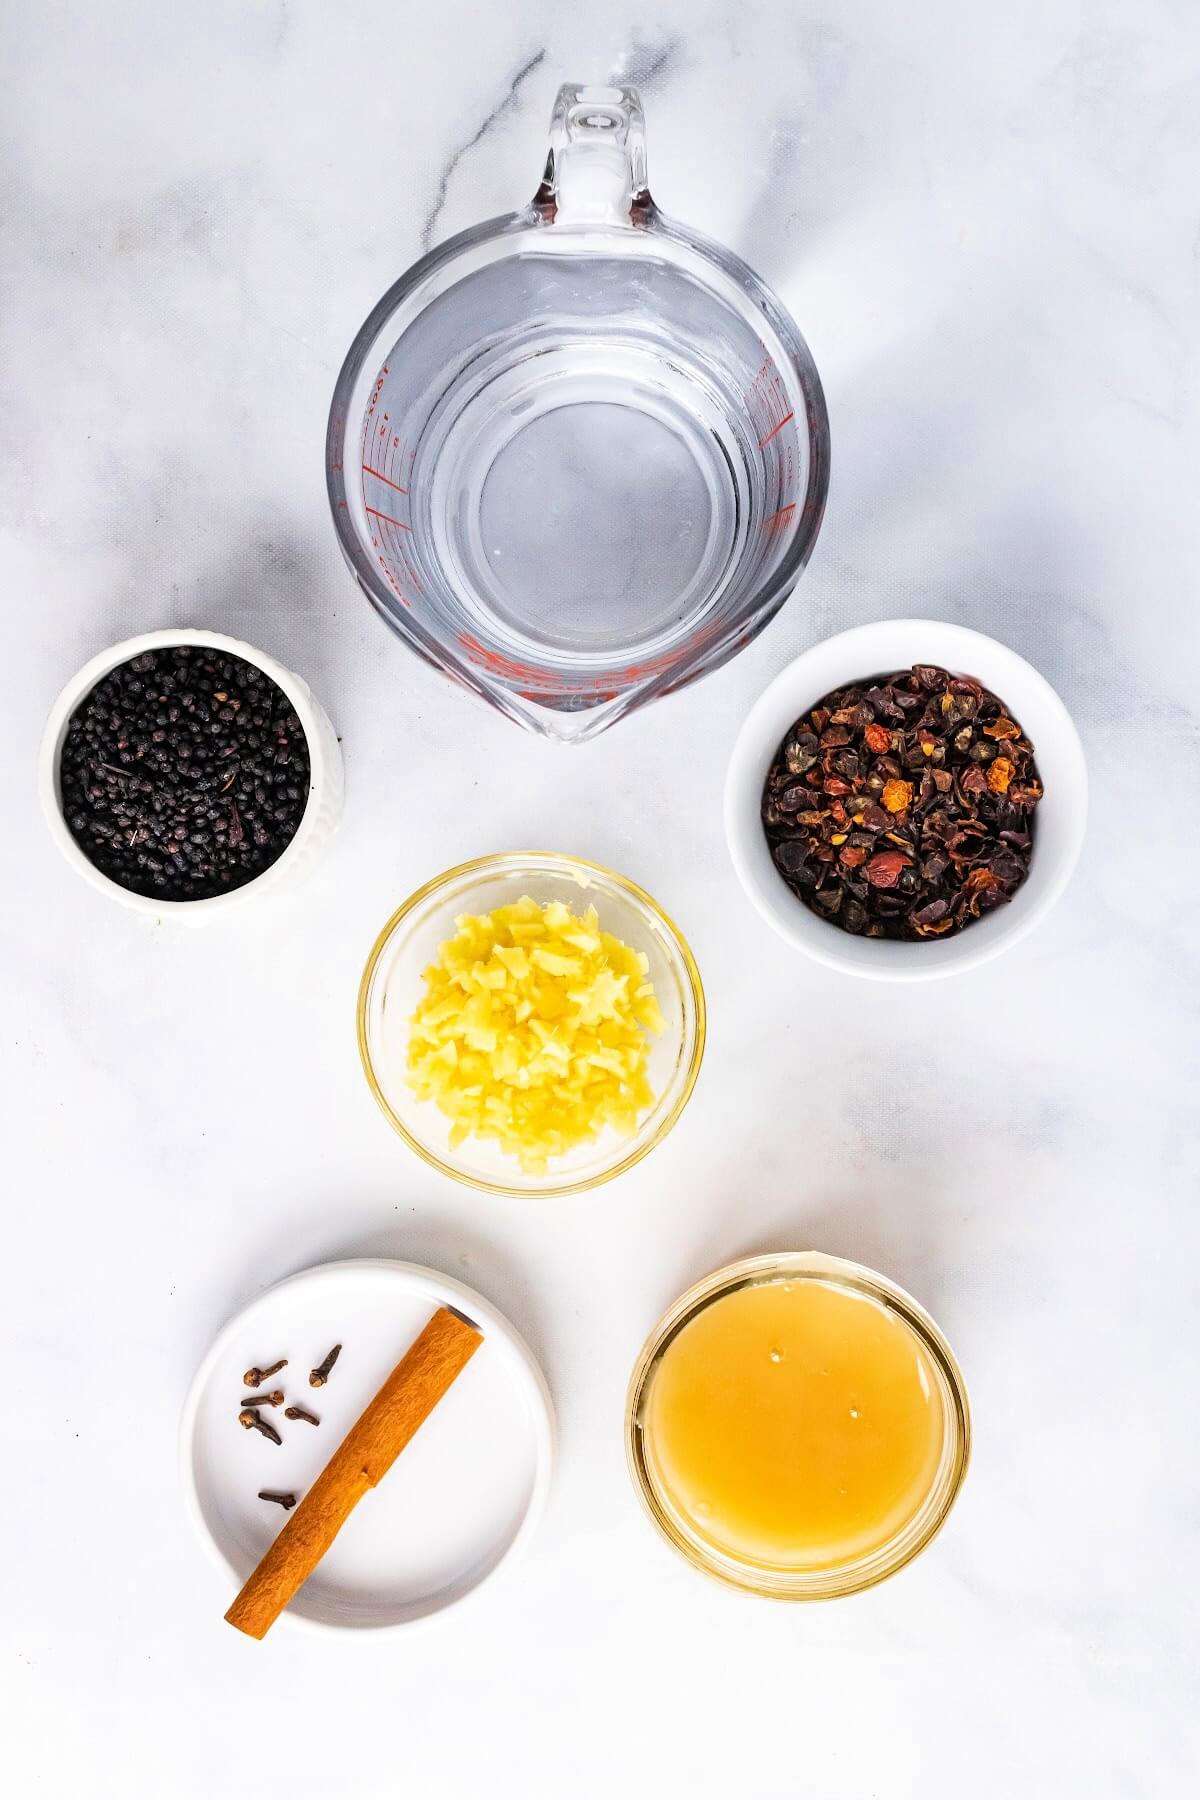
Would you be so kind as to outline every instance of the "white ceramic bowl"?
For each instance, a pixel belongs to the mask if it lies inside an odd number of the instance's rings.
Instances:
[[[1048,912],[1066,887],[1079,855],[1086,824],[1088,775],[1077,731],[1057,693],[1030,664],[1000,642],[964,627],[933,620],[884,621],[849,630],[804,651],[778,675],[753,707],[735,743],[726,781],[724,823],[733,863],[745,890],[763,917],[790,943],[831,968],[866,977],[910,981],[941,977],[985,962],[1019,940]],[[814,914],[792,893],[775,867],[760,819],[761,797],[769,766],[792,723],[831,690],[919,663],[934,664],[977,679],[1002,699],[1032,742],[1045,793],[1035,813],[1034,844],[1028,877],[1010,902],[952,936],[911,943],[855,937]]]
[[[554,1423],[549,1393],[536,1360],[508,1320],[478,1293],[435,1270],[388,1259],[354,1259],[310,1267],[266,1290],[222,1329],[194,1377],[181,1421],[179,1450],[184,1497],[191,1518],[226,1583],[221,1610],[230,1603],[289,1516],[258,1497],[261,1489],[293,1491],[302,1497],[433,1313],[444,1304],[464,1312],[484,1334],[482,1344],[379,1485],[364,1496],[317,1567],[282,1614],[279,1627],[380,1633],[413,1626],[465,1603],[528,1543],[546,1503],[553,1461]],[[278,1447],[237,1424],[244,1369],[282,1355],[289,1364],[270,1384],[319,1416],[319,1428],[269,1412],[284,1440]],[[325,1387],[313,1391],[306,1374],[339,1341],[343,1349]]]
[[[341,814],[343,798],[343,765],[336,732],[306,683],[270,656],[233,637],[195,628],[171,628],[138,635],[106,649],[90,660],[63,688],[50,712],[41,743],[38,778],[40,803],[53,840],[69,863],[94,888],[146,917],[207,924],[220,913],[274,892],[306,871],[331,835]],[[109,878],[85,856],[66,825],[61,802],[60,759],[69,721],[78,706],[110,671],[144,652],[192,644],[236,656],[257,667],[279,687],[291,703],[304,730],[310,758],[310,792],[299,826],[287,848],[267,870],[240,888],[206,899],[178,901],[131,893]]]

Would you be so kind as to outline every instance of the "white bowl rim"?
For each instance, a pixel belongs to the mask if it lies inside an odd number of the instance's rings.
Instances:
[[[1002,641],[953,622],[915,617],[870,622],[824,638],[797,655],[776,675],[752,706],[735,739],[724,786],[725,837],[738,880],[757,911],[787,943],[829,968],[864,979],[911,982],[946,978],[990,961],[1026,936],[1056,904],[1074,872],[1086,831],[1088,782],[1080,736],[1062,699],[1040,671]],[[840,932],[796,902],[796,929],[788,928],[767,900],[759,874],[744,850],[748,788],[755,785],[751,813],[759,832],[758,810],[767,767],[791,722],[833,687],[910,662],[928,661],[973,674],[1006,699],[1004,676],[988,673],[998,662],[1036,693],[1038,711],[1055,722],[1062,741],[1051,771],[1055,787],[1073,795],[1053,873],[1031,893],[1023,910],[1001,909],[970,930],[943,941],[914,944],[887,941],[871,947],[892,954],[873,966],[850,955],[842,944],[861,946],[864,941]],[[829,663],[845,668],[809,679],[808,670]],[[1044,781],[1048,772],[1035,732],[1031,732]],[[775,735],[772,722],[790,709]],[[929,653],[931,638],[939,646],[936,657]],[[788,891],[772,867],[773,880]]]
[[[476,1290],[430,1266],[387,1257],[335,1259],[304,1268],[262,1290],[222,1326],[192,1378],[181,1415],[178,1438],[178,1464],[186,1511],[212,1563],[236,1584],[230,1603],[246,1578],[230,1560],[213,1535],[204,1516],[194,1470],[193,1445],[198,1410],[209,1379],[232,1337],[242,1329],[247,1316],[282,1288],[354,1270],[384,1270],[433,1285],[485,1329],[485,1335],[504,1340],[516,1356],[530,1410],[535,1440],[535,1465],[526,1512],[500,1556],[474,1584],[459,1591],[443,1605],[412,1618],[367,1625],[312,1618],[285,1607],[278,1622],[288,1629],[322,1637],[370,1640],[431,1625],[468,1604],[525,1550],[546,1506],[554,1468],[556,1428],[553,1403],[543,1371],[526,1342],[503,1313]]]
[[[318,822],[319,807],[311,803],[316,774],[324,775],[318,716],[308,685],[271,655],[234,636],[198,627],[171,627],[137,634],[97,653],[68,680],[53,703],[41,739],[38,762],[38,791],[43,815],[56,846],[76,871],[97,891],[146,916],[154,918],[212,917],[215,913],[261,895],[284,879],[301,855]],[[67,724],[78,706],[109,672],[146,651],[193,645],[226,652],[256,666],[286,694],[305,732],[310,762],[310,795],[297,830],[280,857],[262,873],[230,892],[193,900],[174,900],[132,893],[97,868],[78,846],[66,823],[61,804],[59,765]]]

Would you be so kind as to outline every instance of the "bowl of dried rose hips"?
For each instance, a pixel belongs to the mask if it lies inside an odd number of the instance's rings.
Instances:
[[[756,909],[791,943],[831,967],[867,977],[910,981],[943,976],[988,960],[1026,934],[1052,907],[1070,880],[1082,844],[1087,812],[1087,774],[1079,736],[1061,699],[1039,672],[1008,647],[976,631],[934,620],[897,620],[855,628],[811,647],[780,673],[751,710],[734,745],[725,791],[726,832],[735,868]]]

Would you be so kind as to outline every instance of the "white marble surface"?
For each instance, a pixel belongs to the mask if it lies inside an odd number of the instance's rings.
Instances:
[[[614,1795],[1177,1796],[1196,1782],[1197,1301],[1196,977],[1198,297],[1200,22],[1190,0],[943,0],[506,7],[351,3],[20,5],[3,6],[0,579],[9,629],[2,790],[4,1249],[0,1269],[7,1472],[0,1495],[0,1712],[11,1791],[46,1796]],[[723,674],[577,752],[555,752],[469,704],[386,637],[340,566],[322,490],[322,430],[335,369],[365,310],[422,245],[530,193],[557,82],[621,71],[645,83],[652,187],[662,206],[742,250],[791,304],[824,372],[835,440],[831,506],[810,572],[778,623]],[[561,1464],[547,1522],[527,1562],[458,1624],[384,1644],[238,1639],[220,1619],[229,1596],[190,1536],[176,1490],[174,1423],[191,1371],[224,1317],[271,1280],[314,1260],[358,1251],[430,1260],[508,1309],[544,1361],[561,1415]],[[1012,642],[1059,686],[1085,735],[1097,802],[1082,867],[1059,913],[1010,958],[955,983],[906,993],[842,980],[787,957],[736,889],[717,807],[724,760],[745,706],[796,648],[843,624],[919,610],[976,624]],[[636,1511],[621,1458],[623,1384],[644,1331],[685,1282],[739,1252],[808,1243],[862,1258],[899,1277],[934,1310],[959,1350],[975,1397],[978,1451],[963,1501],[935,1550],[901,1578],[858,1601],[798,1612],[717,1592],[671,1558]],[[709,986],[711,1042],[695,1103],[667,1146],[618,1185],[550,1208],[474,1198],[412,1160],[375,1111],[354,1057],[353,991],[374,928],[412,885],[457,858],[534,838],[624,867],[662,897],[690,934]],[[268,916],[176,938],[104,905],[56,859],[36,816],[32,776],[39,722],[61,680],[95,649],[133,629],[185,622],[241,632],[308,676],[344,733],[350,800],[336,855]]]

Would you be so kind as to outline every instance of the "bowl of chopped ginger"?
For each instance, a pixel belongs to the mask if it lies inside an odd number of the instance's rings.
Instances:
[[[418,1155],[445,1174],[485,1191],[517,1195],[562,1195],[591,1189],[631,1168],[665,1137],[681,1114],[696,1082],[705,1042],[705,1003],[699,972],[687,942],[651,896],[623,876],[577,858],[542,851],[491,855],[449,870],[418,890],[387,921],[368,958],[358,997],[358,1039],[367,1082],[387,1119]]]

